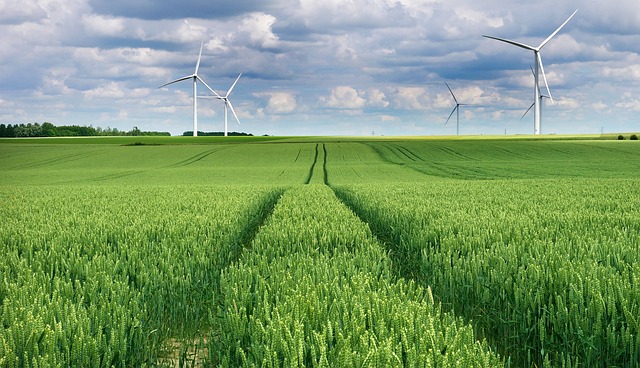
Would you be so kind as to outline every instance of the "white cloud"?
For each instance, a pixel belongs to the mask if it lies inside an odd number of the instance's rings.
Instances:
[[[322,96],[321,100],[327,107],[341,109],[361,109],[365,107],[366,101],[356,89],[352,87],[346,86],[340,86],[333,89],[330,96],[326,98]]]
[[[4,0],[0,2],[0,23],[10,24],[14,24],[27,21],[37,21],[47,16],[47,13],[38,2],[34,1],[8,0]]]
[[[335,37],[330,37],[328,43],[334,44],[336,58],[343,62],[354,62],[358,60],[357,51],[350,45],[351,39],[348,34]]]
[[[119,99],[125,97],[125,92],[119,84],[115,82],[110,82],[96,88],[88,90],[83,93],[86,100],[101,99]]]
[[[602,71],[602,76],[615,80],[619,80],[624,81],[632,79],[640,82],[640,64],[634,64],[621,67],[604,67]]]
[[[616,107],[620,109],[630,110],[635,111],[640,111],[640,98],[626,98],[626,99],[622,101],[615,104]]]
[[[597,102],[591,104],[591,108],[597,111],[603,111],[609,108],[609,106],[605,103],[601,101],[597,101]]]
[[[252,13],[243,18],[239,27],[237,37],[243,41],[255,46],[263,48],[273,48],[278,46],[278,37],[272,32],[272,27],[276,21],[275,17],[271,15],[263,13]]]
[[[397,116],[385,115],[381,115],[380,117],[380,121],[385,122],[396,122],[400,120]]]
[[[297,104],[296,97],[294,93],[286,92],[269,92],[265,93],[261,93],[253,94],[257,97],[268,97],[266,112],[272,114],[286,114],[294,112],[297,108]]]
[[[125,28],[124,20],[120,18],[107,17],[93,14],[85,14],[82,18],[82,22],[85,28],[89,33],[104,36],[109,36],[113,37],[117,36],[121,36]]]
[[[426,89],[422,87],[398,87],[393,92],[393,107],[404,110],[423,110],[429,108],[429,97]]]
[[[484,24],[492,28],[499,28],[505,26],[505,17],[492,15],[487,12],[471,8],[458,8],[455,12],[458,17],[462,20],[468,22],[476,24]],[[506,19],[511,22],[512,16],[509,14]]]
[[[176,112],[177,110],[176,106],[165,106],[163,107],[157,107],[150,109],[154,112],[164,114],[172,114]]]
[[[383,108],[388,107],[389,103],[386,96],[384,92],[376,88],[371,88],[366,91],[367,104],[372,107]]]
[[[576,109],[580,108],[580,104],[576,99],[564,97],[565,98],[554,98],[554,105],[561,107],[565,109]]]

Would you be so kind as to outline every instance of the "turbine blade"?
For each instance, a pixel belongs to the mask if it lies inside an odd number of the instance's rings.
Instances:
[[[199,68],[200,63],[203,49],[204,41],[204,37],[203,40],[202,39],[199,55],[197,61],[196,67],[195,69],[195,73],[193,74],[197,75]]]
[[[445,81],[445,84],[449,90],[453,98],[456,103],[457,105],[458,103],[458,102],[456,98],[448,84]]]
[[[171,84],[186,80],[190,79],[194,77],[194,75],[190,75],[172,81],[164,84],[157,88],[161,88]]]
[[[553,100],[547,81],[546,76],[542,62],[542,60],[539,52],[538,51],[537,56],[538,61],[540,68],[540,70],[542,74],[549,97],[552,103],[554,103]],[[540,94],[540,91],[537,92]]]
[[[533,68],[530,64],[530,69],[535,80],[535,73]],[[540,92],[539,84],[538,86],[538,95],[541,95],[541,90]]]
[[[240,78],[242,74],[241,72],[233,84],[227,92],[225,96],[226,97],[228,97],[234,88]]]
[[[578,9],[576,9],[566,21],[561,25],[546,39],[540,44],[537,49],[539,50],[543,47],[563,28],[578,11]]]
[[[535,104],[535,102],[530,105],[530,106],[525,112],[522,116],[520,120],[522,120],[533,107]]]
[[[447,119],[446,124],[445,122],[445,126],[446,126],[452,115],[455,113],[456,109],[458,109],[459,105],[456,105]]]
[[[221,96],[210,87],[201,77],[196,75],[195,77],[202,83],[213,93],[216,98],[221,99]]]
[[[236,113],[230,101],[229,100],[225,100],[225,102],[229,107],[233,114],[238,124],[240,125],[240,122]]]
[[[520,47],[526,49],[534,51],[536,50],[534,47],[518,42],[502,38],[495,37],[493,36],[483,35],[483,37],[484,37],[504,42]]]

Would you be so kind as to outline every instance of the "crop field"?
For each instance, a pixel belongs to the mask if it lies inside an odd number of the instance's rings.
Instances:
[[[302,138],[246,137],[239,138],[127,137],[116,138],[0,140],[0,367],[163,367],[190,366],[237,367],[640,367],[640,145],[633,141],[556,138],[552,139],[479,139],[306,137]]]

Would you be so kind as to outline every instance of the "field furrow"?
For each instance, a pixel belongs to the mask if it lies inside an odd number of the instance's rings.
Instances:
[[[215,147],[217,148],[210,149],[183,160],[177,163],[168,166],[166,166],[171,168],[174,167],[178,167],[187,166],[197,162],[207,157],[212,154],[220,151],[228,147]]]
[[[640,228],[639,183],[635,180],[556,180],[545,181],[496,181],[431,183],[427,185],[363,186],[350,185],[338,188],[337,193],[372,229],[387,245],[398,275],[413,279],[433,289],[434,297],[458,315],[473,322],[479,334],[487,338],[496,349],[518,366],[595,366],[603,363],[607,366],[636,366],[640,352],[636,317],[640,312],[640,292],[637,287],[639,280]]]
[[[395,278],[390,272],[391,263],[386,253],[364,224],[337,199],[328,186],[313,184],[294,187],[286,191],[268,220],[258,233],[249,251],[243,253],[240,259],[224,271],[221,282],[221,306],[217,314],[220,328],[209,341],[210,364],[217,366],[433,366],[463,365],[470,367],[501,366],[500,360],[481,343],[475,341],[472,329],[451,315],[442,313],[431,297],[429,290]]]
[[[0,193],[4,205],[0,211],[4,221],[0,231],[0,250],[5,256],[0,268],[4,282],[0,284],[0,302],[2,306],[0,337],[2,364],[21,366],[29,362],[40,365],[82,366],[133,366],[165,364],[174,359],[178,361],[195,337],[210,333],[209,315],[215,304],[221,270],[237,259],[272,210],[281,191],[272,187],[178,187],[174,188],[53,186],[49,187],[28,187]]]

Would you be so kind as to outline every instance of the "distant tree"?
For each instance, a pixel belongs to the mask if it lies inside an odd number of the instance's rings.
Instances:
[[[142,131],[135,125],[130,132],[120,131],[116,128],[107,127],[107,129],[103,129],[99,127],[74,125],[64,125],[56,126],[48,121],[41,124],[37,123],[17,124],[13,125],[9,124],[0,124],[0,137],[53,137],[57,136],[61,137],[78,136],[123,136],[127,135],[134,136],[170,136],[170,132]]]
[[[638,136],[636,134],[632,134],[630,137],[630,140],[638,140]]]
[[[14,136],[17,137],[27,137],[28,135],[28,130],[26,125],[24,124],[19,124],[21,125],[16,125],[14,128]]]
[[[42,132],[41,133],[42,136],[47,137],[52,137],[57,135],[57,128],[52,124],[48,122],[44,122],[41,127]]]
[[[224,132],[206,132],[198,131],[198,136],[224,136]],[[228,136],[252,136],[254,135],[250,133],[240,132],[228,132]],[[185,131],[182,136],[191,136],[193,135],[193,131]]]
[[[6,137],[15,137],[15,125],[8,124],[6,129],[5,136]]]
[[[624,140],[624,136],[622,135],[618,135],[618,140]]]
[[[134,128],[126,135],[137,136],[141,135],[141,133],[140,129],[136,126],[132,127]]]

